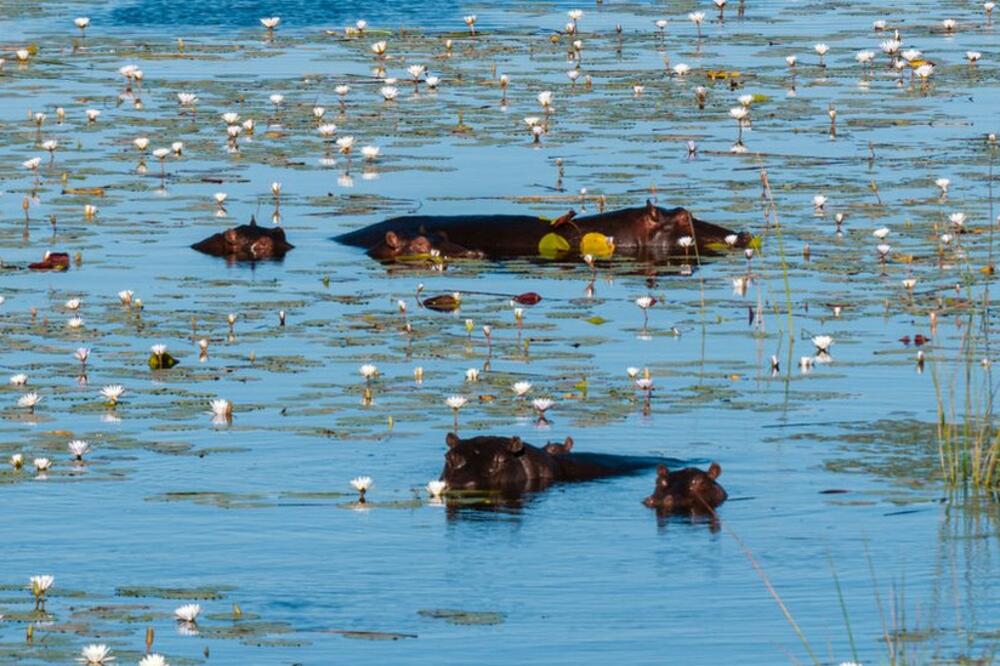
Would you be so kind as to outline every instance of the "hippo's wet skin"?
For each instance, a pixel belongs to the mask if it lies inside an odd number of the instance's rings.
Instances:
[[[648,202],[644,207],[624,209],[591,216],[575,217],[572,211],[554,221],[531,216],[515,215],[431,216],[411,216],[394,218],[336,237],[340,243],[371,249],[384,242],[387,233],[391,232],[403,238],[426,237],[432,245],[445,242],[473,251],[479,251],[491,258],[549,255],[558,258],[569,258],[586,254],[601,254],[593,251],[582,252],[581,246],[587,234],[599,234],[613,239],[615,255],[642,259],[663,260],[684,255],[684,250],[677,245],[680,237],[691,236],[700,254],[712,254],[724,247],[746,247],[753,238],[748,232],[736,233],[726,228],[696,219],[684,208],[663,209]]]
[[[211,236],[191,246],[194,250],[214,256],[226,258],[231,261],[256,261],[283,258],[286,253],[294,247],[287,242],[284,231],[281,227],[265,228],[257,225],[252,217],[250,224],[237,226]]]
[[[446,438],[448,450],[445,456],[445,465],[440,478],[447,483],[449,491],[469,491],[498,492],[507,497],[542,490],[555,483],[584,481],[613,476],[633,474],[666,462],[661,458],[624,456],[592,453],[576,453],[572,451],[573,441],[569,438],[562,444],[550,444],[541,448],[525,443],[517,437],[480,436],[463,440],[453,433],[449,433]]]
[[[708,515],[714,514],[714,509],[723,503],[728,497],[727,492],[715,481],[721,473],[721,467],[716,463],[712,463],[707,472],[693,467],[670,472],[666,466],[659,464],[653,493],[642,502],[648,507],[656,508],[659,512],[681,514]]]

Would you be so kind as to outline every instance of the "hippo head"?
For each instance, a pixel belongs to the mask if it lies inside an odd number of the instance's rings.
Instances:
[[[711,513],[727,499],[727,492],[715,481],[721,473],[721,467],[716,463],[712,463],[707,472],[694,468],[687,468],[671,473],[664,464],[657,467],[657,476],[653,494],[644,500],[645,506],[676,512]]]
[[[642,211],[638,219],[637,230],[639,234],[646,238],[648,245],[666,250],[668,254],[679,252],[678,240],[685,236],[691,237],[697,244],[701,252],[714,247],[746,248],[753,239],[752,234],[745,232],[736,233],[727,228],[695,218],[690,211],[682,207],[666,209],[655,206],[648,200],[646,206]]]
[[[512,488],[526,489],[536,474],[529,471],[534,463],[528,449],[519,437],[479,436],[463,440],[453,433],[449,433],[445,439],[449,449],[445,456],[445,465],[440,478],[445,481],[451,490],[502,490]]]

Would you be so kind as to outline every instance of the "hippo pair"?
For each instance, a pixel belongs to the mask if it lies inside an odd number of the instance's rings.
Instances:
[[[450,258],[503,258],[540,256],[561,260],[590,254],[596,257],[625,256],[643,260],[663,261],[690,252],[700,255],[714,254],[723,249],[747,247],[753,239],[748,232],[737,233],[694,217],[684,208],[664,209],[648,201],[645,206],[580,217],[572,210],[554,220],[524,215],[408,216],[394,218],[338,236],[335,240],[348,245],[362,247],[376,260],[387,262],[433,257]],[[258,227],[253,219],[249,225],[241,225],[213,235],[192,246],[195,250],[234,261],[253,261],[282,258],[293,246],[287,242],[283,229]]]
[[[573,439],[568,437],[564,443],[538,447],[525,443],[518,437],[481,436],[464,439],[450,432],[446,438],[448,449],[441,478],[450,490],[492,491],[510,495],[542,490],[555,483],[583,481],[634,473],[656,466],[657,476],[653,493],[643,501],[644,505],[665,513],[700,514],[714,516],[714,510],[727,499],[727,493],[716,480],[721,473],[721,466],[712,462],[707,472],[690,466],[671,473],[665,463],[681,463],[656,458],[573,452]]]
[[[335,237],[340,243],[365,248],[372,257],[385,261],[395,260],[401,254],[413,254],[405,245],[411,241],[422,247],[459,257],[479,255],[494,259],[537,256],[564,259],[590,254],[596,256],[627,256],[642,260],[664,260],[688,253],[713,254],[728,247],[746,248],[753,239],[748,232],[735,233],[725,228],[695,218],[684,208],[664,209],[647,200],[645,206],[580,217],[573,210],[554,220],[532,216],[518,215],[409,216],[394,218]],[[690,239],[682,246],[679,241],[686,237]]]

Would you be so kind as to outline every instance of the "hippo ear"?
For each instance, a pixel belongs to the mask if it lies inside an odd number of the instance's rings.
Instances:
[[[446,443],[449,448],[453,448],[455,446],[460,443],[460,439],[454,432],[449,432],[446,436]]]
[[[571,436],[567,436],[564,442],[563,447],[563,453],[568,453],[573,449],[574,441]]]
[[[721,467],[718,463],[712,462],[708,470],[707,475],[710,479],[715,480],[721,473]]]
[[[397,234],[391,231],[387,231],[385,235],[385,243],[390,247],[394,249],[398,249],[402,244]]]
[[[656,207],[650,199],[647,199],[646,204],[646,210],[648,213],[652,213],[656,211]]]
[[[257,226],[255,215],[252,214],[251,216],[250,225],[251,226]]]
[[[507,447],[509,452],[516,455],[521,453],[524,449],[524,445],[522,441],[519,437],[515,435],[509,439],[508,445]]]
[[[668,468],[664,465],[661,464],[657,466],[657,475],[658,479],[666,479],[669,475]]]

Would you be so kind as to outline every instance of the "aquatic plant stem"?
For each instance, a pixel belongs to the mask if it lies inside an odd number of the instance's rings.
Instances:
[[[792,616],[789,610],[776,590],[771,583],[769,578],[751,551],[737,534],[724,522],[719,522],[726,531],[737,543],[750,562],[752,566],[779,607],[787,621],[803,645],[813,664],[820,666],[821,661],[817,658],[803,632]]]

